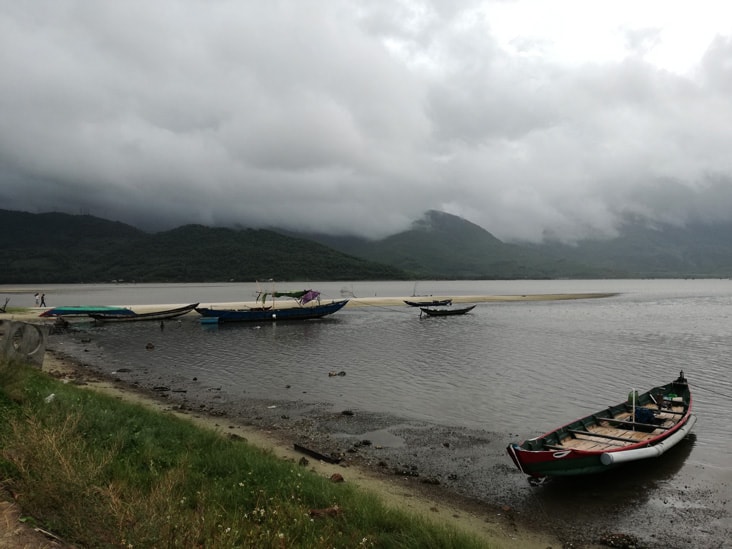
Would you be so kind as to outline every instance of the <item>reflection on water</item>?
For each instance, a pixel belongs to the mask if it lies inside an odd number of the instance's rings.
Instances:
[[[693,433],[665,453],[663,459],[642,460],[625,464],[602,474],[588,476],[568,477],[558,477],[547,480],[543,485],[543,489],[537,492],[537,497],[545,505],[551,505],[557,510],[565,509],[574,513],[577,507],[587,504],[597,505],[595,500],[597,493],[603,494],[602,504],[613,510],[633,507],[645,502],[658,486],[678,473],[693,449],[696,437]]]
[[[683,369],[694,393],[697,438],[693,457],[698,461],[723,468],[732,450],[732,425],[726,419],[732,392],[727,364],[732,348],[728,319],[732,295],[731,281],[599,281],[578,281],[578,291],[629,291],[610,298],[567,301],[481,303],[468,315],[445,318],[419,318],[419,312],[405,306],[348,308],[319,321],[261,324],[201,325],[194,316],[166,323],[164,331],[155,323],[86,325],[86,334],[106,353],[102,366],[110,371],[122,368],[139,369],[157,375],[162,385],[195,378],[205,387],[218,388],[224,401],[247,397],[331,403],[334,407],[389,413],[434,423],[483,429],[525,439],[625,398],[632,387],[641,390],[673,380]],[[466,294],[491,289],[493,294],[524,293],[518,283],[489,282],[490,288],[467,287],[468,282],[434,284],[455,284]],[[571,290],[572,281],[527,282],[537,294]],[[172,290],[177,297],[182,289],[176,285]],[[332,372],[345,372],[345,376],[328,376]]]
[[[654,459],[628,463],[611,471],[596,475],[548,479],[541,487],[527,489],[524,501],[526,511],[538,517],[545,517],[548,524],[561,525],[564,530],[573,529],[580,534],[586,520],[608,532],[638,532],[645,536],[658,537],[663,547],[704,547],[719,546],[712,529],[706,529],[703,535],[698,531],[698,524],[682,513],[694,508],[698,510],[723,506],[723,501],[707,499],[702,503],[697,493],[692,493],[685,487],[674,486],[671,481],[684,466],[694,447],[695,437],[693,434],[665,453],[662,459]],[[686,527],[677,529],[669,536],[668,525],[677,522],[682,523],[685,519],[689,521]]]

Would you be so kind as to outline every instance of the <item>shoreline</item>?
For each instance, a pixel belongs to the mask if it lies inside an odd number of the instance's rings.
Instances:
[[[550,301],[593,299],[606,298],[616,296],[618,292],[587,292],[585,293],[489,295],[452,296],[448,295],[373,297],[343,297],[349,301],[344,308],[353,308],[374,306],[381,307],[399,306],[408,309],[413,308],[405,304],[405,300],[417,301],[421,299],[426,300],[452,299],[453,303],[484,303]],[[39,317],[44,312],[54,307],[25,307],[18,311],[11,311],[14,307],[10,306],[11,312],[0,313],[0,320],[34,321],[44,323],[54,322],[55,317]],[[139,313],[143,313],[183,306],[189,303],[175,303],[171,304],[104,304],[109,306],[130,308]],[[234,302],[200,302],[200,306],[220,309],[225,308],[235,309],[256,307],[262,305],[253,301],[236,301]],[[199,314],[194,311],[185,315],[194,317]],[[340,299],[324,299],[323,302],[340,301]],[[280,301],[279,304],[290,306],[288,302]],[[88,320],[88,316],[78,317]],[[54,306],[66,306],[63,304],[58,304]],[[64,317],[71,320],[75,317]]]
[[[283,429],[275,425],[267,427],[258,426],[239,417],[232,417],[191,410],[147,389],[129,384],[101,373],[73,358],[53,350],[47,350],[42,370],[62,382],[75,384],[127,402],[144,406],[159,412],[185,419],[202,428],[211,430],[223,436],[238,436],[255,446],[271,452],[276,458],[296,462],[305,457],[312,472],[325,477],[338,473],[358,488],[372,492],[388,505],[420,515],[434,522],[451,526],[484,539],[494,549],[543,549],[562,546],[562,542],[551,533],[519,523],[510,508],[498,504],[488,505],[454,494],[426,480],[408,475],[385,474],[380,467],[369,466],[368,462],[360,459],[343,459],[339,464],[312,457],[296,450],[295,445],[300,438],[295,435],[297,428]]]

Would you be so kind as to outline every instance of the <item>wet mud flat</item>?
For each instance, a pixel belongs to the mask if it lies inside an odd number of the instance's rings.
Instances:
[[[685,464],[696,442],[693,434],[659,459],[628,464],[600,475],[552,479],[539,486],[532,486],[514,466],[505,450],[507,444],[526,435],[502,432],[499,425],[488,425],[482,430],[425,423],[401,418],[389,413],[368,413],[351,409],[334,409],[330,403],[313,404],[297,400],[271,400],[227,397],[220,388],[209,386],[205,379],[165,378],[144,368],[124,368],[111,372],[104,368],[105,354],[89,340],[68,335],[51,337],[48,350],[78,363],[82,374],[107,378],[120,387],[163,401],[176,410],[219,418],[222,425],[229,423],[251,426],[273,435],[284,444],[299,446],[306,457],[333,460],[345,467],[356,466],[368,469],[375,475],[398,479],[436,501],[448,500],[489,521],[500,522],[505,530],[547,532],[562,541],[564,548],[614,547],[677,548],[732,548],[732,500],[732,479],[728,473],[697,463]]]

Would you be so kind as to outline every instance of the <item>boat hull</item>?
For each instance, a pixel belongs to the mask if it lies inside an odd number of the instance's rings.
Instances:
[[[508,452],[514,463],[523,473],[535,477],[562,476],[573,476],[599,473],[610,470],[613,466],[604,465],[601,460],[601,454],[588,453],[569,451],[541,452],[528,452],[521,450],[518,445],[509,445]]]
[[[123,314],[118,314],[113,312],[97,313],[89,313],[89,316],[100,322],[114,322],[151,321],[157,321],[175,318],[186,314],[194,310],[200,303],[192,304],[177,308],[159,311],[155,311],[143,313]]]
[[[645,393],[631,397],[627,401],[581,418],[545,434],[518,444],[508,444],[507,452],[519,470],[532,477],[571,476],[598,473],[610,470],[624,463],[658,457],[677,444],[689,434],[697,419],[691,412],[692,399],[683,371],[678,379],[666,385],[655,387]]]
[[[452,304],[452,299],[444,299],[440,300],[428,300],[420,301],[404,300],[404,303],[412,307],[431,307],[448,306]]]
[[[45,311],[38,316],[43,317],[76,316],[89,316],[92,314],[113,314],[119,316],[132,316],[136,314],[131,309],[123,307],[99,306],[65,306],[63,307],[56,307]]]
[[[424,307],[420,307],[421,311],[425,314],[429,316],[448,316],[461,315],[465,314],[474,309],[476,305],[466,306],[468,307],[458,308],[449,308],[441,309],[443,308],[436,309]]]
[[[195,309],[202,317],[202,323],[256,322],[302,320],[317,319],[337,312],[347,304],[349,300],[342,300],[330,303],[311,306],[280,308],[240,309],[218,309],[199,307]]]

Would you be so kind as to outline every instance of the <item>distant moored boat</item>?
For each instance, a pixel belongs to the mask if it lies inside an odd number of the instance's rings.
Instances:
[[[420,307],[421,311],[425,314],[429,316],[445,316],[462,315],[467,313],[477,306],[473,304],[467,306],[455,308],[449,307],[441,307],[437,308],[427,307]]]

